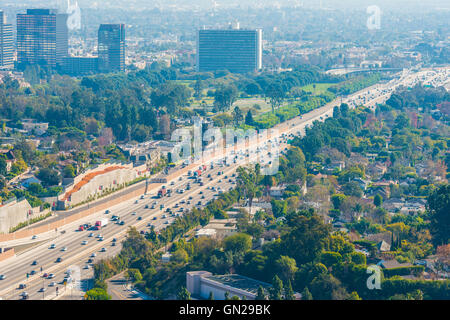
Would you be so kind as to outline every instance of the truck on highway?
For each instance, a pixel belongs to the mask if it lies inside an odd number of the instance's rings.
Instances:
[[[96,221],[95,225],[95,229],[98,230],[102,227],[106,226],[108,222],[108,219],[106,218],[104,218],[98,221]]]
[[[161,198],[167,194],[167,189],[163,186],[158,192],[158,197]]]
[[[201,170],[196,170],[194,173],[194,177],[198,177],[201,176],[202,172]]]

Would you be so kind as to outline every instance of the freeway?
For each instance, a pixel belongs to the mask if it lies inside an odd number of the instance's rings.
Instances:
[[[0,296],[4,299],[19,299],[20,295],[24,290],[28,292],[30,299],[44,299],[46,294],[53,293],[63,282],[67,267],[75,265],[80,268],[81,285],[85,291],[89,280],[92,276],[92,264],[99,259],[115,255],[121,250],[120,240],[124,239],[128,227],[135,226],[140,231],[147,230],[149,223],[159,230],[172,222],[174,217],[162,218],[164,213],[158,207],[162,203],[167,207],[177,205],[189,209],[196,205],[201,206],[213,198],[217,194],[210,187],[220,187],[225,191],[234,185],[236,181],[222,178],[226,175],[232,175],[239,166],[244,164],[240,161],[232,162],[228,160],[226,165],[220,160],[227,156],[233,156],[239,160],[256,161],[264,165],[269,163],[272,159],[263,151],[275,146],[277,137],[282,137],[279,147],[283,148],[288,136],[303,134],[306,127],[312,124],[315,120],[321,121],[332,115],[333,107],[340,104],[339,99],[304,115],[285,122],[275,127],[278,131],[273,137],[266,137],[259,142],[260,151],[252,141],[245,142],[240,145],[226,148],[223,152],[215,153],[204,158],[199,162],[206,164],[208,168],[205,174],[211,174],[211,179],[205,181],[204,186],[194,185],[191,189],[181,193],[174,192],[172,196],[161,199],[155,199],[155,192],[122,203],[111,208],[111,212],[108,216],[103,212],[99,212],[65,227],[66,233],[60,235],[56,238],[40,244],[14,258],[0,262],[0,274],[5,275],[5,279],[0,281]],[[387,99],[394,88],[424,80],[423,75],[426,81],[433,81],[438,84],[448,80],[442,72],[428,72],[405,74],[385,84],[379,84],[360,91],[341,100],[355,106],[361,104],[369,104]],[[99,231],[92,231],[93,236],[89,237],[90,231],[76,231],[78,224],[99,220],[117,214],[126,224],[120,225],[111,222]],[[168,188],[179,189],[185,189],[189,178],[184,172],[174,170],[173,179],[166,184]],[[42,273],[52,273],[56,276],[50,280],[42,277]],[[144,208],[146,205],[151,206],[156,200],[158,205],[153,209]],[[25,274],[33,270],[37,273],[27,279]],[[26,289],[17,289],[20,283],[28,284]],[[104,240],[100,241],[94,236],[102,234]],[[88,263],[87,261],[94,252],[96,256]],[[112,246],[113,238],[117,239],[117,246]],[[216,162],[213,170],[209,166],[211,162]],[[46,292],[38,292],[42,287],[46,288]],[[51,243],[55,243],[55,248],[49,249]],[[181,203],[188,201],[191,196],[191,204]],[[57,258],[62,258],[62,262],[56,263]],[[218,171],[224,171],[224,175],[218,175]],[[106,252],[102,252],[101,248],[106,248]],[[36,266],[30,265],[36,260]],[[248,157],[243,150],[248,151]],[[61,251],[64,246],[67,251]],[[223,164],[218,165],[217,160]],[[56,285],[50,286],[54,281]],[[83,245],[83,240],[88,243]],[[198,205],[198,201],[203,202]]]
[[[2,297],[6,299],[12,299],[16,294],[19,283],[27,283],[26,273],[35,270],[37,275],[31,280],[29,277],[28,282],[33,284],[27,286],[26,290],[30,295],[30,299],[35,298],[30,294],[36,291],[37,299],[44,295],[37,293],[42,286],[41,283],[56,281],[61,283],[64,277],[63,270],[74,263],[84,270],[86,264],[83,259],[88,259],[90,254],[95,253],[100,257],[112,256],[120,251],[120,245],[111,248],[112,238],[119,240],[123,238],[128,227],[132,225],[137,226],[139,230],[144,230],[150,222],[158,230],[171,222],[175,217],[162,219],[161,216],[165,214],[159,208],[160,203],[164,203],[166,207],[179,205],[182,200],[187,200],[191,197],[190,204],[186,204],[184,208],[188,209],[202,201],[202,203],[213,198],[216,193],[207,187],[220,187],[224,190],[228,190],[233,184],[227,180],[221,179],[222,175],[216,175],[220,171],[224,171],[222,167],[217,166],[213,169],[209,169],[207,173],[211,174],[212,181],[207,181],[202,187],[192,188],[181,194],[174,193],[170,198],[156,199],[155,195],[150,194],[141,199],[131,200],[111,209],[111,213],[107,215],[103,213],[96,214],[85,221],[91,223],[105,216],[118,215],[125,224],[121,225],[111,222],[100,231],[76,231],[77,225],[73,225],[72,230],[60,237],[42,244],[10,260],[1,263],[0,268],[7,279],[0,281],[1,289],[10,288],[2,292]],[[55,273],[55,278],[51,280],[42,280],[41,273]],[[185,188],[188,180],[185,175],[177,188]],[[146,209],[146,204],[150,207],[156,201],[159,205],[153,209]],[[101,241],[94,238],[101,234],[105,240]],[[103,246],[107,249],[106,253],[99,252]],[[50,243],[55,244],[55,249],[50,249]],[[59,263],[55,261],[60,257],[64,260]],[[32,266],[33,261],[37,261],[37,266]],[[84,240],[88,241],[86,245],[81,245]],[[60,251],[64,246],[67,251]],[[39,271],[42,266],[43,272]],[[90,232],[93,236],[89,237]],[[235,170],[234,166],[231,171]]]

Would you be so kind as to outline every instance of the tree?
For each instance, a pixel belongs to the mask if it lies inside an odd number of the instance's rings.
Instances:
[[[347,197],[343,194],[335,194],[331,196],[331,200],[333,204],[334,208],[334,209],[339,210],[342,203],[344,202]]]
[[[239,252],[245,252],[251,249],[251,238],[249,235],[241,233],[236,233],[236,234],[226,237],[223,242],[226,251]]]
[[[216,107],[217,107],[219,111],[225,111],[231,107],[236,100],[238,96],[238,92],[237,88],[233,85],[228,85],[230,86],[221,86],[216,89],[214,96],[215,101],[214,103]]]
[[[352,196],[360,198],[362,197],[363,193],[362,189],[356,181],[350,181],[343,185],[343,190],[344,194],[348,196]]]
[[[258,288],[257,293],[257,297],[256,295],[255,300],[267,300],[267,297],[265,293],[265,289],[260,285]]]
[[[357,292],[355,291],[353,291],[348,297],[346,300],[362,300],[359,296]]]
[[[284,101],[286,92],[285,91],[281,83],[277,81],[272,81],[267,87],[265,91],[265,96],[268,98],[270,103],[272,107],[272,112],[274,112],[276,108],[277,108],[282,105],[283,101]]]
[[[281,244],[280,248],[281,254],[289,255],[296,260],[297,265],[299,265],[312,261],[317,258],[323,248],[331,230],[331,226],[324,223],[322,218],[315,214],[308,218],[300,214],[296,214],[288,217],[287,225],[291,226],[290,231],[281,236]]]
[[[202,96],[203,84],[202,80],[198,77],[194,85],[194,95],[197,99],[198,101]]]
[[[236,106],[233,111],[233,115],[234,121],[237,127],[244,118],[241,109],[237,106]]]
[[[85,295],[85,299],[88,300],[111,300],[111,297],[104,289],[100,288],[94,288],[92,289],[87,291]]]
[[[272,287],[270,290],[270,300],[282,300],[283,288],[283,284],[281,279],[276,275],[275,275],[272,281]]]
[[[177,295],[177,299],[180,300],[191,300],[191,296],[189,290],[188,292],[187,288],[183,286],[184,287],[181,287]]]
[[[61,180],[59,173],[55,170],[47,167],[42,169],[38,172],[37,177],[38,178],[42,181],[43,185],[46,186],[58,185]]]
[[[281,256],[280,258],[275,261],[276,268],[277,272],[281,277],[284,282],[289,282],[294,279],[294,276],[298,269],[296,265],[296,261],[288,256]]]
[[[428,198],[428,209],[430,216],[430,232],[432,236],[432,240],[435,245],[449,244],[450,232],[450,184],[446,184],[435,190]]]
[[[259,184],[259,169],[257,166],[253,167],[239,167],[237,170],[238,174],[237,181],[237,186],[244,198],[248,198],[249,202],[249,208],[251,212],[251,210],[253,199],[261,195],[261,192]]]
[[[65,167],[64,166],[63,175],[66,178],[71,178],[75,177],[75,168],[70,164]]]
[[[189,257],[188,254],[185,249],[181,248],[179,248],[172,254],[171,261],[173,261],[176,263],[184,264],[188,262]]]
[[[251,110],[248,110],[248,111],[245,117],[245,124],[251,126],[255,125],[254,124],[254,120],[252,115]]]
[[[289,280],[286,287],[285,286],[284,293],[284,299],[287,300],[295,300],[295,297],[293,289],[291,283],[291,281]]]
[[[383,202],[383,198],[382,197],[380,194],[376,194],[374,198],[374,204],[376,207],[380,207],[381,206]]]
[[[310,292],[308,288],[309,287],[305,287],[302,293],[302,300],[313,300],[312,294]]]
[[[0,156],[0,174],[4,176],[7,174],[7,163],[4,157],[2,156]]]

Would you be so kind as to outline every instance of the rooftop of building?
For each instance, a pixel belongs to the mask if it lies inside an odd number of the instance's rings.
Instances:
[[[272,287],[270,284],[253,279],[241,275],[235,274],[227,274],[225,275],[209,275],[204,278],[206,278],[217,282],[223,285],[226,285],[235,288],[240,289],[253,294],[256,295],[258,289],[260,285],[267,290]]]

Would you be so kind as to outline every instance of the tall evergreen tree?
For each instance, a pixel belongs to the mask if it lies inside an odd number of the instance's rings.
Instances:
[[[276,275],[275,276],[273,279],[272,284],[273,286],[270,291],[270,300],[282,300],[283,288],[283,284],[280,278]]]
[[[292,287],[291,282],[289,279],[286,287],[285,285],[284,294],[284,299],[287,300],[295,300],[294,292]]]

